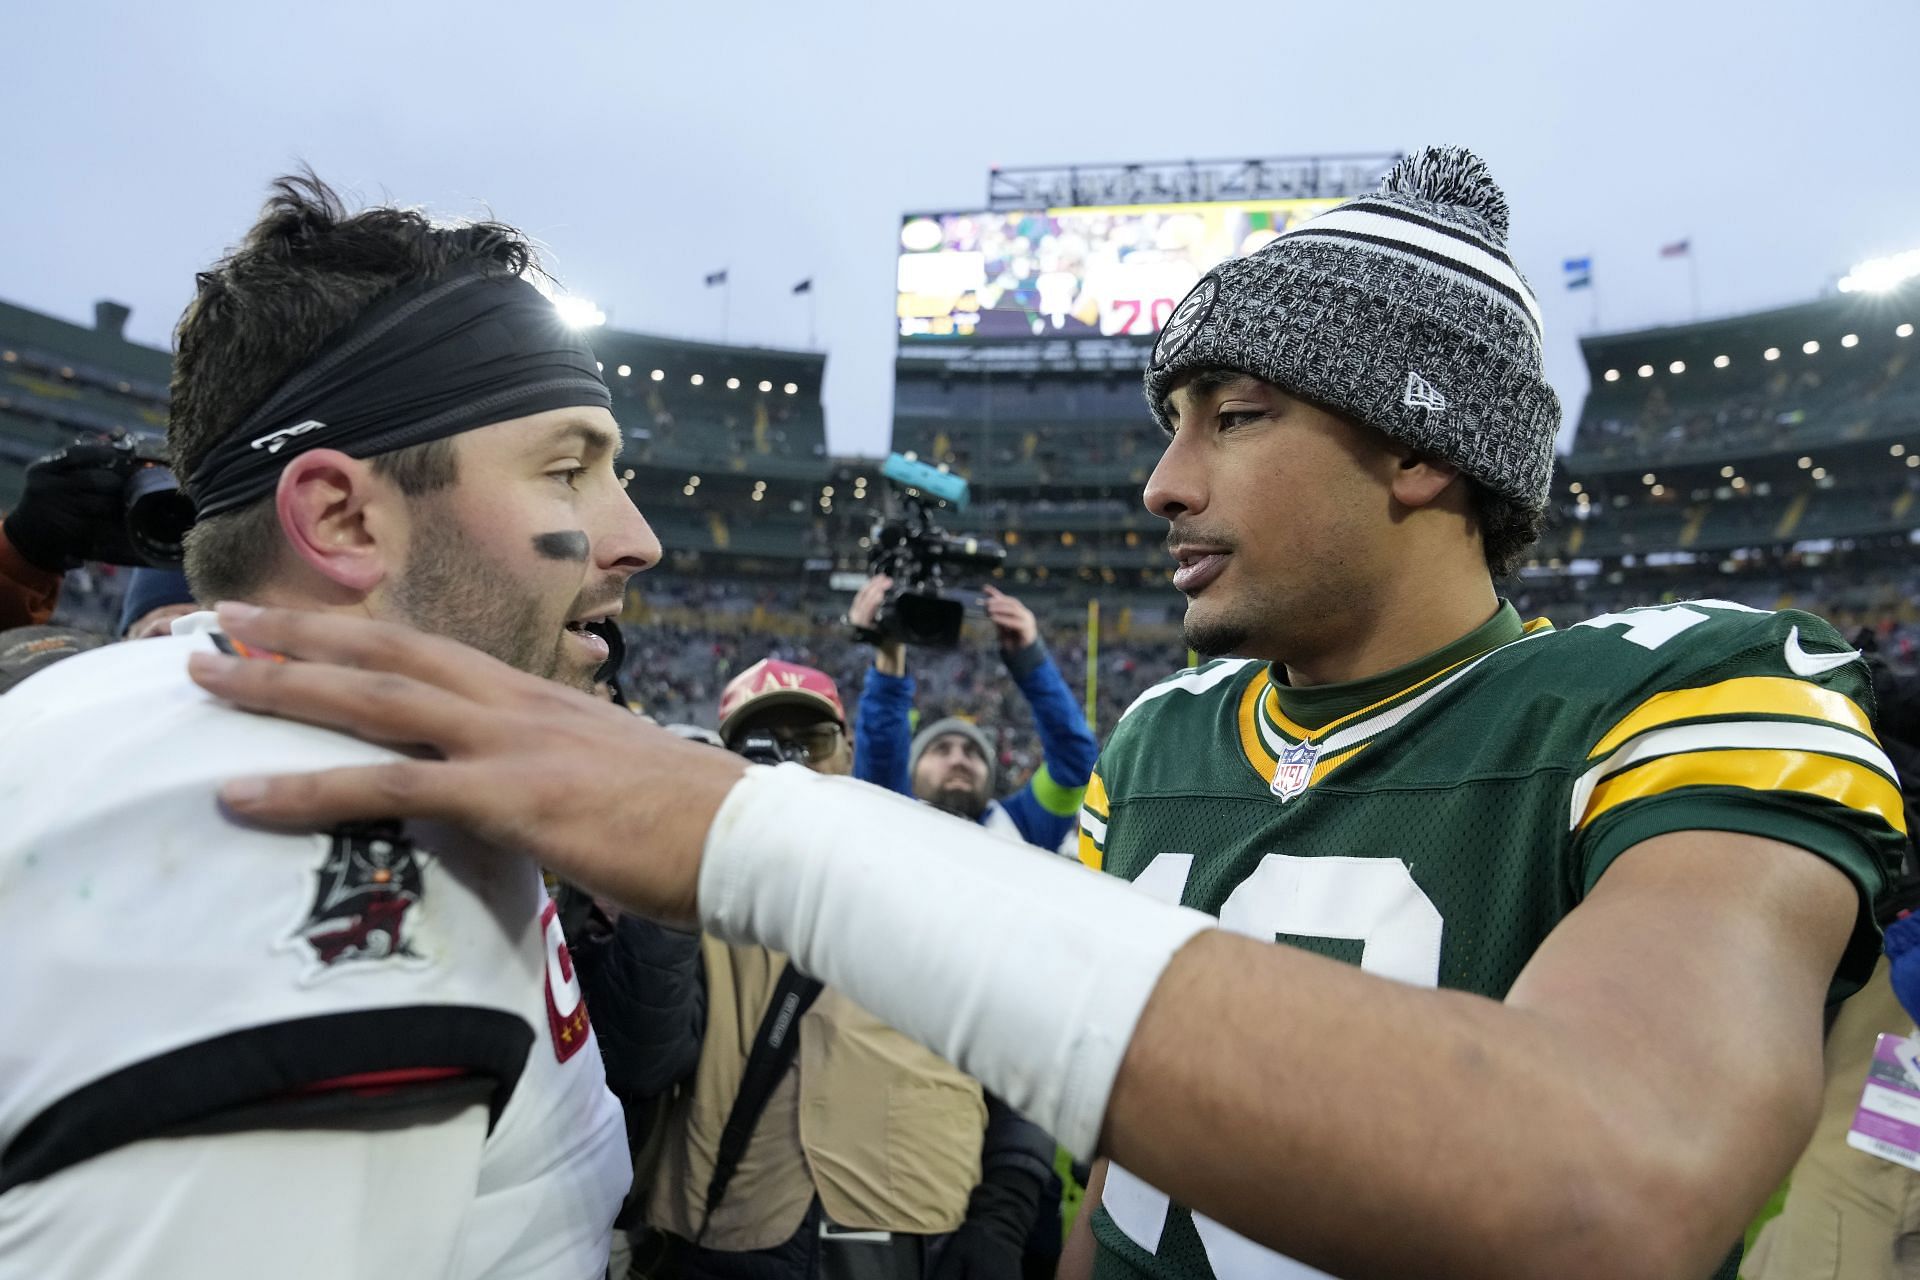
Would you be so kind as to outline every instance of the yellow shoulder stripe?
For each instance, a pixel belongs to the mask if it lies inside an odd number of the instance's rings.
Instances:
[[[1769,714],[1795,716],[1839,725],[1872,736],[1870,720],[1858,704],[1844,695],[1803,680],[1785,677],[1741,677],[1705,687],[1672,691],[1651,696],[1618,722],[1594,747],[1589,758],[1604,755],[1625,740],[1658,725],[1707,716]]]
[[[1082,802],[1097,817],[1103,820],[1109,816],[1110,806],[1104,782],[1098,773],[1094,772],[1089,779]]]
[[[1101,871],[1103,863],[1103,852],[1094,842],[1092,837],[1083,829],[1078,836],[1078,857],[1080,862],[1095,871]]]
[[[1824,798],[1879,817],[1885,824],[1904,835],[1907,827],[1899,789],[1876,770],[1860,763],[1811,752],[1768,749],[1733,749],[1702,751],[1659,758],[1616,775],[1595,787],[1580,824],[1582,828],[1616,806],[1690,786],[1726,786],[1758,791],[1789,791]],[[1781,679],[1782,684],[1800,683]]]

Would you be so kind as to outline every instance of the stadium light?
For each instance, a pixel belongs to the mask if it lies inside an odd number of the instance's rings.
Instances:
[[[784,392],[789,395],[796,394],[799,389],[796,383],[789,382],[784,385]]]
[[[1803,353],[1810,355],[1818,353],[1820,349],[1820,343],[1816,340],[1809,340],[1802,344]]]
[[[665,374],[663,370],[659,369],[653,369],[650,375],[652,381],[659,382],[664,380]]]
[[[1915,454],[1907,457],[1906,462],[1906,466],[1910,468],[1920,467],[1920,454]]]
[[[1768,361],[1775,361],[1779,359],[1781,353],[1779,347],[1768,347],[1764,353],[1764,359]]]
[[[1902,457],[1906,452],[1904,444],[1896,443],[1890,446],[1890,455],[1894,457]]]
[[[1730,364],[1730,357],[1724,353],[1715,357],[1714,364],[1714,368],[1721,369],[1727,368]]]
[[[1620,372],[1617,368],[1607,369],[1604,376],[1605,381],[1610,382],[1618,381],[1620,377]]]
[[[1896,328],[1895,332],[1897,337],[1905,338],[1912,336],[1915,326],[1911,323],[1903,323]]]
[[[569,296],[558,296],[551,300],[563,323],[570,327],[579,328],[595,327],[605,324],[608,316],[589,299]]]
[[[1583,485],[1579,482],[1573,482],[1569,487],[1569,493],[1577,496],[1583,494]]]
[[[698,373],[696,373],[690,376],[690,384],[697,387],[704,384],[704,376]]]
[[[755,489],[751,495],[751,500],[755,502],[759,502],[763,500],[765,496],[765,489]]]
[[[1656,483],[1656,477],[1654,473],[1645,473],[1642,478],[1643,484],[1651,486]]]
[[[1816,467],[1812,469],[1811,475],[1814,480],[1819,481],[1825,479],[1828,474],[1827,470],[1822,467]]]
[[[1686,365],[1684,361],[1680,360],[1674,360],[1669,366],[1669,372],[1676,375],[1684,373],[1686,369]]]
[[[740,386],[740,380],[736,377],[729,377],[726,384],[728,390],[737,390]]]
[[[694,487],[690,485],[683,486],[683,495],[690,497],[694,495],[696,491]]]
[[[1638,375],[1643,378],[1651,377],[1655,371],[1651,364],[1642,364],[1638,370]]]
[[[1731,483],[1732,487],[1737,490],[1744,490],[1747,486],[1747,482],[1744,478],[1736,476],[1732,478]]]
[[[690,475],[688,483],[693,486],[697,487],[701,482],[701,477],[695,473],[694,475]]]
[[[1729,478],[1735,475],[1735,468],[1731,465],[1726,465],[1721,468],[1720,475],[1724,478]]]
[[[1859,341],[1858,334],[1848,333],[1841,338],[1841,345],[1845,348],[1851,348],[1856,346]]]
[[[622,364],[618,366],[616,371],[618,376],[625,378],[631,375],[631,365]]]
[[[1811,458],[1808,456],[1801,456],[1797,462],[1798,467],[1803,470],[1810,469],[1813,465]]]
[[[1920,250],[1910,250],[1899,254],[1856,263],[1838,283],[1839,292],[1885,293],[1892,290],[1920,273]]]
[[[1666,490],[1664,485],[1658,484],[1654,484],[1650,491],[1651,495],[1656,496],[1663,496]]]
[[[758,389],[763,393],[771,392],[772,388],[772,382],[763,379],[758,385]]]

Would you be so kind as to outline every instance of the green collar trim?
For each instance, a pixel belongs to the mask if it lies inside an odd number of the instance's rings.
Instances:
[[[1385,700],[1452,666],[1522,637],[1525,628],[1513,606],[1502,598],[1494,615],[1485,623],[1449,645],[1403,666],[1354,681],[1295,689],[1285,683],[1284,665],[1277,662],[1268,664],[1273,690],[1282,712],[1296,724],[1314,731],[1340,718]]]

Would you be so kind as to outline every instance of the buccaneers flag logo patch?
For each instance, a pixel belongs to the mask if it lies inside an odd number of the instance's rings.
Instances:
[[[313,962],[309,978],[374,962],[425,963],[414,937],[415,915],[424,893],[423,856],[397,822],[345,824],[332,832],[327,854],[316,872],[311,903],[286,940],[287,945],[306,950]]]

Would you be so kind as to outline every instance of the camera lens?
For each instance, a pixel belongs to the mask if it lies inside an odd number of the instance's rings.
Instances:
[[[154,464],[138,467],[127,480],[123,499],[128,533],[134,548],[149,564],[158,567],[177,567],[183,560],[183,537],[195,521],[195,508],[190,498],[180,489],[174,473],[163,465]]]

